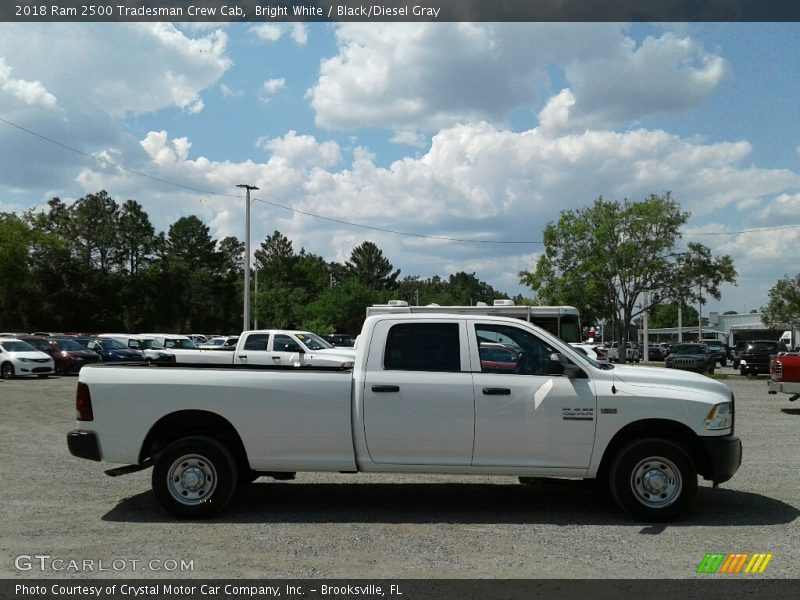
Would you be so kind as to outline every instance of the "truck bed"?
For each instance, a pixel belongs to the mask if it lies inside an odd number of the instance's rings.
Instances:
[[[91,429],[103,432],[100,450],[103,461],[128,464],[140,462],[142,442],[164,416],[179,412],[216,414],[228,421],[238,433],[246,449],[252,470],[280,471],[305,460],[316,471],[355,470],[351,415],[351,372],[346,370],[321,367],[298,368],[274,366],[179,364],[147,367],[102,365],[81,370],[80,381],[90,384],[94,416]],[[114,439],[107,449],[102,446],[103,439]]]

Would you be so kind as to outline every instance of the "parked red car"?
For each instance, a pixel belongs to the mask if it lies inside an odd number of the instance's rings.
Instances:
[[[25,336],[20,338],[39,350],[53,356],[55,372],[59,374],[77,373],[85,365],[100,361],[100,356],[94,352],[86,349],[73,339],[68,337],[61,337],[57,338],[36,336]]]

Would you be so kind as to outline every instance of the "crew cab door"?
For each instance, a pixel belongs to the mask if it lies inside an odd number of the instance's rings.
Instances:
[[[475,410],[466,336],[466,323],[455,319],[442,322],[384,320],[376,325],[369,350],[364,392],[363,415],[366,443],[371,461],[378,463],[426,465],[471,465]]]
[[[593,384],[584,371],[576,368],[571,377],[562,373],[565,363],[555,360],[558,351],[545,340],[528,329],[505,324],[472,322],[469,329],[474,371],[475,423],[474,466],[499,466],[585,468],[589,466],[594,443],[596,416],[596,397]],[[494,360],[499,345],[508,350],[507,355],[514,358],[501,361]]]
[[[244,334],[240,339],[237,348],[234,352],[234,364],[240,364],[263,365],[272,364],[271,357],[271,352],[268,351],[270,340],[270,333],[266,332],[253,332],[255,333]]]

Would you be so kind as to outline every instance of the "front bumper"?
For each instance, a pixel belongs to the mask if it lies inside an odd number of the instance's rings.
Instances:
[[[67,435],[67,443],[69,451],[72,455],[77,457],[95,461],[101,461],[101,457],[97,435],[95,433],[81,430],[72,430]]]
[[[741,464],[742,458],[742,446],[741,441],[735,434],[721,437],[706,437],[700,438],[709,460],[710,473],[703,474],[704,478],[711,480],[715,485],[730,480],[736,472]]]

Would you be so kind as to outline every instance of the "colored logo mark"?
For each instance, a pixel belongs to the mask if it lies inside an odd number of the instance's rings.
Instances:
[[[749,574],[759,574],[764,572],[774,555],[771,553],[757,553],[741,552],[739,553],[706,553],[704,558],[699,565],[696,571],[697,573],[714,574],[738,574],[742,573]]]

